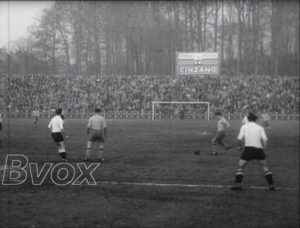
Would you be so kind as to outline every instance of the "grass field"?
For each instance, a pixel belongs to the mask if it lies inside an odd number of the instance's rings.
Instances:
[[[141,120],[108,120],[108,132],[109,138],[105,146],[105,162],[93,173],[98,184],[94,186],[56,186],[48,180],[41,186],[32,186],[30,180],[19,186],[8,186],[0,185],[0,227],[204,227],[229,228],[258,227],[299,228],[299,121],[273,121],[269,137],[268,160],[278,191],[272,192],[262,187],[267,186],[260,166],[255,162],[249,164],[245,170],[244,185],[245,190],[241,192],[232,192],[227,188],[234,183],[234,175],[240,153],[236,148],[226,151],[221,150],[218,156],[210,156],[210,141],[215,131],[215,121],[211,121],[173,120],[157,121]],[[43,119],[39,121],[38,128],[34,128],[32,120],[22,119],[4,120],[4,128],[1,136],[2,144],[0,151],[1,167],[5,162],[6,154],[23,154],[28,156],[30,162],[37,162],[41,165],[46,162],[59,162],[57,150],[46,127],[49,120]],[[81,161],[84,155],[86,140],[86,120],[65,120],[65,127],[70,138],[66,143],[68,160],[72,164]],[[224,141],[236,146],[236,139],[241,121],[231,121],[231,126]],[[199,157],[192,153],[197,149],[201,150]]]

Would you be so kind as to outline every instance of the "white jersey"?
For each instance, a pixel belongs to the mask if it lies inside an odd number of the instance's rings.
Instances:
[[[259,148],[263,148],[262,141],[267,141],[268,139],[265,132],[264,128],[254,122],[249,122],[241,127],[238,137],[238,140],[245,140],[245,147],[252,147]]]
[[[88,123],[87,128],[97,130],[104,130],[102,129],[106,128],[106,123],[105,118],[98,114],[96,114],[89,118],[89,119]]]
[[[227,127],[231,126],[230,125],[228,121],[223,117],[220,117],[222,118],[218,121],[217,126],[217,131],[224,131],[226,128]]]
[[[53,133],[57,133],[62,131],[63,130],[63,126],[64,122],[60,115],[56,115],[56,116],[52,118],[48,126],[48,127],[51,131]]]

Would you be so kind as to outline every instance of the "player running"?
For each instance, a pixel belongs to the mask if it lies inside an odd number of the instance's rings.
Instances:
[[[55,112],[56,114],[51,120],[48,126],[49,130],[50,129],[52,137],[55,143],[57,144],[58,148],[58,152],[63,162],[67,161],[66,158],[66,152],[64,140],[64,134],[67,139],[69,137],[65,135],[64,130],[64,122],[61,116],[62,114],[62,110],[61,108],[57,108]]]
[[[40,111],[36,108],[37,109],[33,110],[32,115],[34,119],[34,124],[37,129],[37,124],[39,119],[40,113]]]
[[[268,139],[265,133],[264,128],[255,123],[258,117],[252,113],[249,113],[248,116],[249,123],[242,126],[239,133],[238,137],[238,141],[241,148],[244,140],[244,150],[242,154],[238,163],[238,168],[235,175],[235,185],[230,188],[232,190],[242,190],[242,186],[243,172],[244,168],[249,161],[254,160],[258,160],[262,167],[265,174],[265,177],[269,185],[269,190],[275,190],[273,183],[273,179],[272,174],[269,169],[266,162],[266,154],[263,149],[266,149],[267,145],[267,141]]]
[[[267,110],[263,110],[263,111],[260,117],[260,123],[264,128],[265,129],[268,131],[271,129],[270,122],[271,120],[270,115],[265,111]]]
[[[213,136],[212,143],[212,155],[218,155],[217,149],[217,145],[219,145],[223,147],[227,150],[231,148],[231,146],[227,145],[223,142],[223,138],[224,139],[226,134],[225,133],[226,128],[229,128],[230,126],[229,122],[224,118],[220,112],[216,112],[215,114],[218,119],[219,119],[217,123],[217,133],[214,138]]]
[[[99,163],[104,161],[103,155],[104,151],[104,144],[105,140],[107,137],[107,130],[106,121],[104,117],[100,115],[101,111],[100,107],[95,109],[95,114],[91,117],[89,119],[87,127],[87,133],[89,137],[87,144],[86,155],[84,161],[90,161],[91,155],[91,151],[92,143],[97,142],[99,142],[98,159]]]

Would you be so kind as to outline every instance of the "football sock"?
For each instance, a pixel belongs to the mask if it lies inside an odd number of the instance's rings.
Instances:
[[[240,168],[239,168],[236,173],[235,180],[236,183],[241,184],[243,177],[243,170]]]
[[[62,159],[66,159],[66,152],[61,152],[60,155]]]
[[[266,174],[265,177],[269,185],[273,185],[274,184],[272,174],[270,173],[271,174]]]
[[[242,182],[243,176],[242,174],[236,174],[235,178],[235,182],[239,184],[243,183]]]
[[[59,144],[58,148],[58,152],[61,153],[66,152],[65,148],[65,144],[63,142]]]
[[[90,159],[91,155],[91,150],[92,149],[88,148],[86,150],[86,159]]]
[[[58,147],[58,151],[62,159],[66,159],[66,153],[65,146],[63,143],[61,146],[61,143]]]
[[[266,167],[263,167],[264,172],[265,176],[266,179],[269,185],[273,185],[273,179],[271,171],[267,168],[269,167],[264,166]]]
[[[86,155],[86,159],[90,159],[91,155],[91,146],[92,144],[89,140],[87,143]]]
[[[103,158],[104,149],[100,149],[99,147],[98,156],[99,159]]]
[[[99,146],[98,157],[99,159],[103,158],[103,156],[104,150],[103,145],[101,145]]]

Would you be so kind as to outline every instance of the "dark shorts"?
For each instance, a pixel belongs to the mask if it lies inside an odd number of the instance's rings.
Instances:
[[[241,159],[244,160],[248,161],[253,160],[265,160],[266,156],[263,150],[264,149],[252,147],[245,147],[243,152],[241,156]]]
[[[0,122],[0,130],[2,130],[2,122]]]
[[[102,130],[97,130],[91,129],[89,135],[89,141],[94,142],[99,142],[104,143],[105,139],[104,141],[104,134]]]
[[[51,134],[53,139],[55,143],[63,142],[64,140],[63,135],[59,132],[55,133],[53,133]]]
[[[223,140],[225,136],[225,132],[223,131],[218,131],[216,135],[213,139],[213,144],[217,144],[222,143],[222,139]]]

